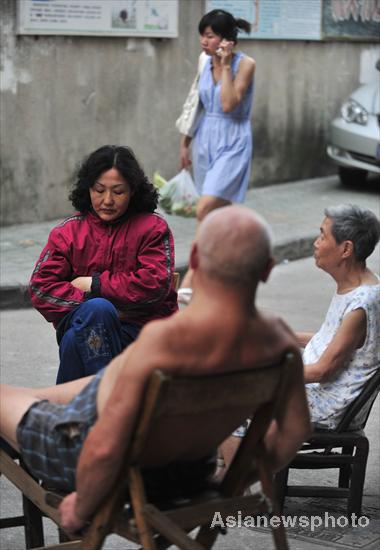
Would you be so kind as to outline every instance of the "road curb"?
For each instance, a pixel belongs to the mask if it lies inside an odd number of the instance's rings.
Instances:
[[[2,286],[0,289],[0,310],[11,309],[16,309],[32,307],[32,306],[28,292],[28,285],[19,284],[21,285],[7,286]]]
[[[276,263],[280,263],[286,261],[293,261],[313,256],[313,244],[318,235],[314,233],[295,239],[297,240],[292,239],[284,240],[274,245],[273,252]]]

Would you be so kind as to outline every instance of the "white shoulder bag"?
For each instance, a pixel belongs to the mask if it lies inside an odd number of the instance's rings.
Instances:
[[[176,122],[176,126],[180,133],[192,137],[194,134],[199,124],[203,109],[202,105],[199,99],[198,88],[198,84],[200,76],[205,66],[208,57],[203,51],[199,57],[197,74],[193,82],[188,95],[183,106],[181,115]]]

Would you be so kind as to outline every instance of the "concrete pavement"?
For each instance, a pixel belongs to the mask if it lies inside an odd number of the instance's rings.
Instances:
[[[266,218],[272,228],[275,246],[275,254],[277,261],[292,260],[309,256],[313,253],[311,245],[317,234],[325,207],[342,203],[354,203],[364,207],[371,208],[380,216],[380,205],[379,200],[380,184],[379,180],[372,180],[358,189],[344,189],[335,175],[330,177],[306,180],[249,190],[246,202],[247,206],[255,209]],[[54,220],[47,222],[9,226],[1,229],[0,240],[1,263],[0,278],[0,308],[24,307],[29,303],[25,290],[31,273],[41,250],[46,242],[49,231],[61,220]],[[196,220],[164,214],[174,234],[176,255],[176,269],[181,271],[185,269],[192,239],[195,233]]]

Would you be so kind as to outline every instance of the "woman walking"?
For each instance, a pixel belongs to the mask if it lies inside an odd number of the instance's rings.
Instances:
[[[239,30],[250,32],[250,23],[241,19],[235,19],[233,15],[223,10],[213,10],[205,15],[201,20],[198,27],[201,47],[207,58],[199,79],[198,86],[199,97],[204,110],[200,123],[193,136],[182,135],[180,150],[180,162],[182,168],[188,168],[191,163],[190,156],[190,144],[195,183],[200,194],[197,206],[197,218],[200,222],[207,213],[216,208],[235,202],[240,203],[244,201],[249,180],[252,156],[252,136],[250,120],[252,108],[255,61],[243,53],[235,50]],[[191,273],[187,272],[181,287],[191,286]]]

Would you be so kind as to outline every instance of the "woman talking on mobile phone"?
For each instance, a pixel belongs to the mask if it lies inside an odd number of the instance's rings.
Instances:
[[[211,11],[202,17],[199,23],[200,45],[207,58],[198,81],[198,90],[204,113],[193,137],[185,135],[181,137],[180,156],[181,168],[188,168],[192,160],[195,183],[200,194],[197,206],[197,218],[200,222],[210,210],[235,202],[240,203],[244,201],[249,180],[252,156],[252,136],[250,120],[252,108],[255,61],[241,52],[235,50],[239,30],[249,33],[251,25],[243,19],[237,19],[227,11],[217,9]],[[191,286],[191,272],[187,272],[181,286],[186,287]]]

